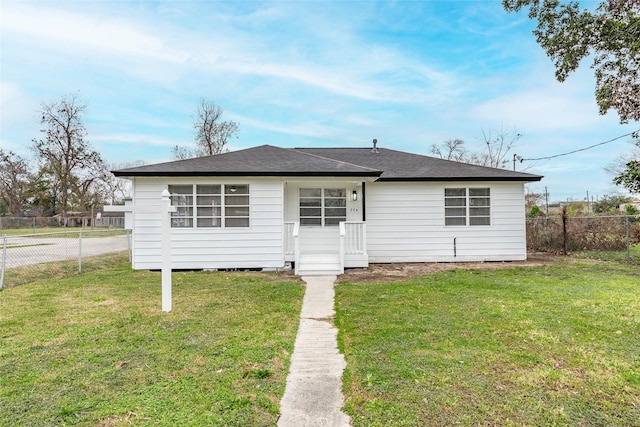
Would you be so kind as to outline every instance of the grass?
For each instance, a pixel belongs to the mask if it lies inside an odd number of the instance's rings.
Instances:
[[[339,344],[347,362],[344,378],[345,410],[352,416],[355,426],[435,426],[464,425],[535,426],[640,426],[640,273],[636,265],[601,262],[590,262],[531,268],[510,268],[502,270],[455,270],[393,283],[343,283],[336,287],[336,322],[339,329]]]
[[[299,319],[303,289],[296,280],[275,274],[194,272],[173,274],[173,313],[160,313],[160,272],[131,271],[122,259],[102,262],[109,268],[61,279],[40,281],[0,292],[0,425],[154,426],[199,425],[275,425]]]
[[[640,244],[636,244],[634,245],[630,245],[628,257],[627,256],[627,251],[582,251],[574,255],[582,258],[590,258],[604,260],[608,261],[631,262],[640,263]]]

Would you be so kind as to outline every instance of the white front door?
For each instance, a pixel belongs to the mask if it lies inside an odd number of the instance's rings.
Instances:
[[[304,227],[337,227],[339,223],[347,220],[347,188],[341,188],[317,187],[307,188],[299,188],[299,211],[300,225]]]

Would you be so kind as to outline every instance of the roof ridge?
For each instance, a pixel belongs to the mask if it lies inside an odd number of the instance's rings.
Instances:
[[[285,150],[289,150],[312,157],[320,159],[327,160],[337,163],[353,166],[374,172],[380,172],[381,175],[384,171],[377,169],[373,168],[348,162],[327,157],[303,151],[305,148],[284,148]],[[334,147],[337,148],[339,147]]]

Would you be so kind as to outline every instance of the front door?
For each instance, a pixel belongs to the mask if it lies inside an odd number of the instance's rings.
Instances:
[[[331,227],[338,226],[340,222],[346,221],[347,217],[347,188],[326,188],[317,187],[313,188],[299,188],[299,217],[301,226],[318,227]]]

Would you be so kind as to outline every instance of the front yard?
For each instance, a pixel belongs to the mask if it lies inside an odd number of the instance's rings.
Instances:
[[[336,288],[336,324],[340,328],[339,343],[348,363],[344,376],[345,411],[352,415],[354,426],[444,426],[452,425],[541,426],[640,426],[640,272],[638,265],[570,259],[553,265],[532,263],[528,266],[489,263],[420,275],[407,275],[406,267],[388,266],[387,273],[346,274]],[[122,258],[106,258],[101,270],[74,276],[33,282],[0,291],[0,425],[157,426],[275,426],[298,324],[304,288],[291,276],[261,273],[183,272],[173,274],[174,312],[160,313],[160,272],[132,271]],[[430,271],[449,268],[453,265],[429,265]]]
[[[345,282],[336,287],[337,322],[341,347],[348,363],[344,377],[345,407],[357,426],[446,426],[453,425],[538,426],[640,426],[640,272],[637,265],[586,261],[531,268],[518,267],[495,270],[454,270],[389,282]]]
[[[225,273],[173,273],[174,313],[160,313],[160,273],[133,271],[123,263],[117,267],[61,279],[33,283],[0,291],[0,425],[25,426],[74,425],[87,426],[275,425],[299,320],[303,288],[298,281],[271,274]]]

